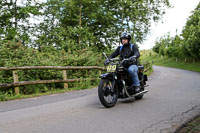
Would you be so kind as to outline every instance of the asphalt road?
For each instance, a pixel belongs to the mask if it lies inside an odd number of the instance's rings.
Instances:
[[[97,88],[80,91],[76,91],[67,93],[48,96],[44,96],[30,99],[17,100],[5,102],[0,102],[0,133],[152,133],[166,133],[173,132],[186,121],[200,113],[200,73],[176,69],[155,66],[154,68],[155,72],[149,77],[149,81],[146,83],[150,86],[146,88],[150,91],[140,100],[129,99],[123,100],[119,100],[115,107],[107,109],[100,104],[97,93]]]

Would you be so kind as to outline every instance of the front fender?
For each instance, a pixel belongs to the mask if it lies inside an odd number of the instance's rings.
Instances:
[[[106,74],[101,74],[99,77],[102,79],[113,79],[113,74],[111,73],[104,73]]]

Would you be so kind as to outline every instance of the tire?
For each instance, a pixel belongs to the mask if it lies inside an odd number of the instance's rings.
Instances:
[[[112,87],[112,82],[109,80],[105,79],[101,79],[101,80],[98,87],[98,93],[99,99],[103,106],[107,108],[109,108],[113,107],[116,103],[118,99],[118,95],[117,95],[116,91],[112,92],[110,91],[110,87]],[[114,88],[113,90],[115,90]]]

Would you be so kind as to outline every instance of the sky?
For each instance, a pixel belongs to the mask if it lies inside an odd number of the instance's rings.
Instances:
[[[200,1],[200,0],[169,0],[173,7],[168,9],[166,9],[166,14],[165,14],[160,22],[156,24],[152,24],[151,31],[147,38],[143,43],[139,45],[139,49],[142,50],[147,49],[151,49],[155,44],[156,39],[160,38],[161,37],[170,32],[170,36],[174,37],[176,35],[176,31],[177,29],[177,34],[180,34],[187,21],[187,20],[192,14],[191,12],[195,9]]]

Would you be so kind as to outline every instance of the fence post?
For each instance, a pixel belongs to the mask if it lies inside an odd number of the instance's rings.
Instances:
[[[19,82],[18,74],[17,71],[13,71],[13,75],[14,83]],[[14,90],[15,90],[15,94],[18,95],[19,93],[19,87],[15,87]]]
[[[63,70],[63,79],[66,80],[67,80],[67,70]],[[68,88],[68,83],[64,83],[64,88]]]
[[[102,70],[99,70],[99,77],[102,73]]]

